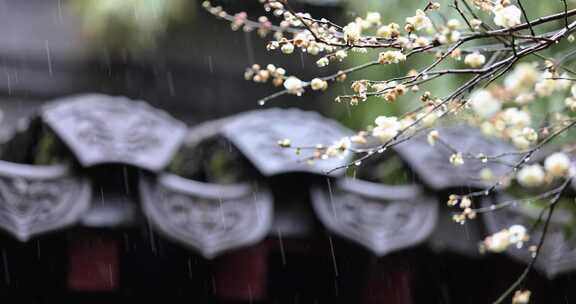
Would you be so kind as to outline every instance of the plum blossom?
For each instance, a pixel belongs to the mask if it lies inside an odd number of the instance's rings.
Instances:
[[[328,87],[328,83],[326,81],[319,78],[314,78],[311,82],[311,86],[312,90],[324,90]]]
[[[347,42],[352,42],[352,43],[357,41],[360,39],[362,30],[361,26],[354,22],[351,22],[343,28],[344,36]]]
[[[532,87],[536,82],[538,80],[539,74],[534,63],[520,63],[505,77],[504,84],[505,88],[513,93],[517,94],[521,92],[532,88]]]
[[[467,65],[471,67],[476,68],[481,67],[485,62],[485,56],[477,52],[476,52],[469,54],[465,57],[464,62]]]
[[[533,165],[529,165],[525,166],[518,172],[517,176],[517,180],[519,184],[525,187],[536,187],[540,186],[544,183],[545,177],[545,173],[542,167],[538,163]]]
[[[509,28],[521,24],[521,17],[522,13],[520,9],[514,5],[509,5],[504,7],[500,5],[494,7],[493,11],[494,15],[494,23],[499,26]]]
[[[284,81],[284,85],[285,89],[289,91],[290,93],[297,94],[301,92],[303,88],[303,84],[301,80],[296,77],[292,76],[290,76]]]
[[[410,25],[416,30],[420,30],[426,28],[428,28],[432,26],[431,20],[427,17],[425,12],[421,10],[417,10],[415,16],[410,17],[406,18],[406,23]]]
[[[494,97],[490,91],[482,89],[475,92],[471,95],[470,99],[470,103],[472,110],[482,118],[487,119],[492,117],[501,110],[502,105],[500,101]]]
[[[397,135],[400,130],[401,125],[397,117],[391,116],[392,117],[382,116],[378,116],[375,120],[376,127],[372,131],[372,136],[379,138],[381,142],[385,143],[391,140]]]
[[[510,126],[517,127],[525,127],[530,125],[531,121],[531,117],[529,113],[525,111],[512,107],[513,108],[508,108],[502,112],[502,118],[505,123]]]
[[[485,238],[481,246],[488,251],[496,253],[500,253],[506,250],[509,246],[513,244],[520,248],[524,245],[522,244],[529,239],[528,235],[527,230],[524,226],[515,224],[506,229],[503,229]]]
[[[564,153],[559,152],[551,155],[547,157],[544,163],[545,168],[547,173],[554,177],[560,177],[565,175],[569,170],[571,162],[568,156]]]

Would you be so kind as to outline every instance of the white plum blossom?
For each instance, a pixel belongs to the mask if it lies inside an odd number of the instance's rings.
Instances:
[[[464,160],[463,157],[461,153],[455,153],[451,155],[449,160],[452,165],[456,167],[461,166],[464,164]]]
[[[427,142],[428,142],[430,146],[434,146],[436,142],[439,137],[439,133],[437,130],[433,130],[429,132],[427,136]]]
[[[337,51],[334,55],[338,60],[342,61],[344,59],[348,56],[348,53],[344,50],[341,50]]]
[[[475,18],[470,20],[470,24],[473,28],[473,29],[477,30],[481,27],[479,26],[482,25],[482,21],[478,19]]]
[[[515,94],[531,89],[539,78],[539,73],[536,68],[537,65],[533,63],[520,63],[508,74],[504,80],[504,87],[508,90]]]
[[[531,292],[530,290],[517,290],[514,294],[512,301],[512,304],[528,304],[530,300]]]
[[[381,142],[385,143],[389,141],[395,137],[398,133],[400,129],[401,125],[397,117],[392,116],[390,117],[384,116],[380,116],[375,119],[376,126],[372,131],[372,136],[379,138]]]
[[[398,63],[406,60],[406,55],[404,54],[400,51],[387,51],[379,53],[378,62],[381,64],[389,64],[393,63],[396,64]]]
[[[306,47],[306,52],[310,54],[310,55],[314,55],[314,56],[319,54],[321,50],[321,49],[315,41],[310,41],[307,48]]]
[[[469,197],[465,196],[461,198],[460,204],[460,208],[464,209],[465,208],[470,208],[472,204],[472,200]]]
[[[509,129],[509,135],[515,147],[522,150],[530,147],[530,145],[537,141],[538,135],[536,131],[531,128],[527,127],[522,129],[517,128],[513,128]]]
[[[304,32],[301,32],[294,35],[293,41],[294,45],[300,47],[306,46],[310,43],[309,42],[311,35],[309,37],[309,34]]]
[[[481,67],[485,62],[485,56],[479,53],[479,52],[476,52],[469,54],[465,57],[464,62],[467,65],[471,67],[476,68]]]
[[[450,19],[446,24],[446,25],[450,30],[454,30],[458,29],[461,25],[460,21],[457,19]]]
[[[488,121],[484,121],[480,126],[480,129],[483,135],[484,134],[486,136],[494,136],[496,131],[495,125]]]
[[[399,29],[399,25],[395,23],[391,23],[391,24],[381,26],[377,31],[376,35],[381,38],[390,39],[400,34]]]
[[[510,234],[508,230],[504,229],[488,237],[484,240],[484,244],[487,250],[492,252],[499,253],[500,253],[504,251],[509,247],[510,243]]]
[[[510,245],[515,244],[519,248],[523,247],[523,243],[529,239],[528,235],[527,230],[524,226],[520,225],[512,225],[507,229],[503,229],[489,236],[483,241],[483,245],[486,250],[496,253],[500,253],[506,250]]]
[[[534,94],[530,93],[520,93],[514,100],[514,102],[519,105],[525,105],[529,103],[534,100],[535,97]]]
[[[277,144],[281,147],[286,148],[291,147],[291,140],[287,138],[285,139],[278,140]]]
[[[520,9],[514,5],[509,5],[504,7],[499,5],[493,9],[494,17],[494,23],[499,26],[507,28],[513,27],[517,25],[521,24],[521,17],[522,13]]]
[[[344,36],[347,42],[352,42],[352,43],[357,41],[360,39],[362,30],[361,26],[354,22],[351,22],[343,28]]]
[[[470,97],[470,103],[472,110],[482,118],[487,119],[492,117],[501,110],[502,106],[501,102],[493,96],[491,92],[487,90],[482,89],[474,92]]]
[[[301,80],[296,77],[292,76],[290,76],[284,81],[284,85],[285,89],[289,91],[290,93],[297,94],[301,92],[303,88],[303,84]]]
[[[536,187],[540,186],[544,183],[545,177],[545,173],[542,167],[538,163],[533,165],[529,165],[525,166],[521,169],[519,171],[517,175],[517,180],[519,184],[525,187]]]
[[[328,66],[330,62],[328,58],[327,57],[323,57],[318,60],[317,59],[316,65],[319,67],[323,67]]]
[[[283,45],[282,45],[281,49],[282,53],[286,54],[290,54],[294,52],[294,45],[291,43],[287,43]]]
[[[314,90],[324,90],[328,87],[328,83],[326,81],[319,78],[315,78],[311,81],[310,85],[313,91]]]
[[[524,226],[520,225],[513,225],[508,228],[510,242],[514,244],[517,244],[518,247],[522,247],[522,243],[526,241],[528,237],[527,230]]]
[[[564,102],[567,107],[570,108],[571,111],[575,112],[576,110],[576,98],[572,97],[567,97]]]
[[[397,117],[393,116],[388,117],[386,116],[379,116],[375,119],[375,123],[378,127],[393,128],[399,128],[400,124]]]
[[[557,80],[551,79],[554,75],[550,72],[546,72],[541,75],[541,79],[536,83],[534,89],[537,94],[541,97],[544,97],[549,96],[558,88],[558,84],[559,84]]]
[[[343,158],[349,153],[349,149],[351,145],[351,141],[349,137],[344,137],[334,143],[326,148],[325,157],[324,155],[325,158],[332,157],[336,157]]]
[[[513,108],[508,108],[503,111],[502,116],[503,119],[506,124],[510,126],[519,127],[525,127],[530,125],[531,121],[531,117],[529,113],[525,111],[512,107]]]
[[[544,164],[547,173],[554,177],[560,177],[565,175],[568,173],[571,163],[569,157],[564,153],[559,152],[551,155],[546,158]]]
[[[406,23],[409,24],[414,27],[415,30],[420,30],[426,28],[428,28],[432,26],[431,20],[427,17],[425,12],[420,9],[416,11],[416,15],[411,17],[406,18]]]
[[[531,143],[521,131],[517,129],[512,129],[510,135],[512,142],[516,148],[523,150],[529,148],[531,144]]]
[[[414,41],[414,45],[418,47],[424,47],[429,45],[430,43],[430,41],[425,37],[417,37]]]
[[[532,128],[527,127],[523,129],[522,130],[522,134],[526,139],[532,143],[537,141],[538,139],[538,133]]]

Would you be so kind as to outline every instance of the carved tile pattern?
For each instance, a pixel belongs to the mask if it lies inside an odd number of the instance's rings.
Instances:
[[[548,277],[553,278],[561,274],[576,271],[576,236],[569,237],[566,229],[562,224],[564,215],[568,215],[558,208],[552,218],[544,243],[534,267]],[[518,224],[522,224],[529,228],[534,223],[534,219],[525,215],[525,211],[519,210],[520,206],[513,206],[485,214],[483,218],[489,235],[508,227],[511,223]],[[529,263],[532,258],[527,248],[527,245],[520,249],[514,247],[507,250],[506,254],[515,259],[524,263]],[[532,241],[535,245],[540,239],[542,234],[542,225],[530,235]],[[486,200],[483,207],[488,207],[491,201]]]
[[[239,247],[251,245],[263,239],[270,229],[272,220],[272,201],[270,196],[267,192],[247,193],[242,196],[235,198],[216,199],[175,191],[163,186],[142,180],[141,185],[141,190],[143,194],[143,206],[146,215],[154,226],[163,234],[198,251],[206,258],[212,258],[225,251]]]
[[[331,194],[325,190],[317,188],[313,193],[313,205],[317,214],[326,227],[335,233],[350,240],[366,247],[379,257],[391,252],[413,246],[423,241],[432,233],[437,221],[437,203],[433,200],[417,195],[408,200],[386,200],[363,196],[358,193],[349,192],[338,188]]]
[[[313,146],[317,144],[329,144],[351,134],[351,132],[335,122],[325,118],[314,112],[307,112],[294,109],[272,109],[268,110],[258,111],[241,114],[223,127],[223,134],[239,148],[258,168],[262,173],[269,176],[282,173],[302,171],[322,174],[327,171],[348,162],[348,158],[326,160],[317,162],[312,166],[302,160],[311,155],[311,150],[303,150],[301,155],[296,155],[293,149],[283,149],[277,145],[277,141],[286,138],[290,139],[295,146]]]
[[[88,208],[90,196],[90,185],[83,180],[76,177],[69,177],[47,180],[36,180],[21,178],[0,177],[0,227],[13,235],[21,241],[26,241],[32,236],[53,230],[62,228],[75,223]]]
[[[105,163],[126,163],[157,172],[166,166],[180,145],[185,135],[186,129],[185,125],[161,111],[151,107],[142,102],[133,101],[126,98],[93,94],[95,95],[83,95],[69,98],[47,105],[42,114],[43,118],[73,151],[83,166],[89,166]]]
[[[395,149],[399,154],[428,186],[436,190],[457,187],[483,187],[487,185],[479,177],[480,170],[487,167],[491,169],[496,176],[505,173],[509,169],[505,165],[492,162],[483,163],[479,160],[467,160],[464,166],[455,167],[448,161],[452,152],[445,147],[439,144],[432,146],[428,144],[425,131],[422,134],[395,147]],[[494,155],[506,152],[514,151],[514,148],[503,142],[497,140],[484,137],[478,130],[463,126],[439,129],[441,138],[462,153],[471,153],[475,155],[482,153],[486,155]],[[513,162],[514,156],[501,158],[509,162]]]

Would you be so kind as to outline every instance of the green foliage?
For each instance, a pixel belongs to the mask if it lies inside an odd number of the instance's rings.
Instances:
[[[413,182],[411,171],[400,158],[397,154],[390,154],[382,159],[372,163],[369,163],[365,166],[352,168],[346,173],[350,176],[374,182],[390,185],[402,185],[409,184]]]
[[[229,184],[247,180],[251,176],[256,174],[249,162],[242,156],[240,152],[227,141],[218,137],[217,139],[208,140],[196,145],[188,147],[184,146],[175,157],[169,167],[169,171],[175,174],[191,179],[214,183],[225,184]]]
[[[127,50],[136,52],[155,47],[159,37],[166,32],[170,24],[183,18],[193,12],[194,5],[188,5],[189,1],[181,0],[85,0],[81,1],[68,1],[69,6],[81,18],[84,32],[89,37],[91,42],[106,46],[114,50]]]
[[[467,76],[452,76],[439,78],[421,87],[419,92],[405,94],[393,103],[387,103],[380,98],[372,97],[357,106],[345,106],[333,103],[332,112],[339,120],[351,128],[360,129],[373,123],[374,119],[380,115],[399,115],[416,108],[419,104],[419,94],[429,90],[434,96],[441,97],[446,96],[466,80]],[[402,25],[406,17],[413,15],[416,9],[422,9],[427,1],[412,1],[392,0],[388,1],[372,0],[363,1],[346,1],[346,21],[353,21],[355,16],[364,16],[366,12],[371,11],[380,12],[384,23],[395,22]],[[410,58],[401,65],[389,66],[379,66],[353,74],[350,78],[357,79],[384,80],[404,75],[411,69],[421,68],[432,61],[430,57],[421,55]],[[530,19],[563,11],[563,1],[522,1]],[[560,94],[555,94],[541,102],[531,103],[530,109],[537,121],[542,121],[548,113],[553,113],[563,105],[564,96]],[[437,24],[441,24],[451,18],[457,18],[464,26],[464,22],[455,10],[450,7],[454,0],[437,0],[443,7],[441,16],[439,12],[431,12],[431,18]],[[368,54],[358,54],[351,52],[345,63],[345,67],[356,66],[377,58],[378,51],[369,51]],[[539,53],[541,56],[548,57],[569,50],[571,46],[565,42]],[[558,27],[563,24],[564,20],[538,27],[538,33],[543,33]],[[492,16],[482,12],[477,12],[485,22],[492,24]],[[338,93],[350,93],[350,82],[345,82]],[[543,58],[532,56],[522,61],[539,61]],[[448,63],[463,66],[463,63],[449,58]],[[448,65],[441,65],[437,68],[445,67]]]

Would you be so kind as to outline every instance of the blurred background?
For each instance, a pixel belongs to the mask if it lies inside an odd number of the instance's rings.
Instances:
[[[362,128],[381,115],[398,114],[418,104],[417,94],[407,94],[393,104],[386,104],[380,99],[369,100],[355,107],[333,102],[336,95],[350,93],[350,81],[334,85],[325,93],[308,92],[301,97],[286,95],[271,101],[264,107],[257,105],[259,99],[276,91],[271,85],[244,81],[243,74],[246,68],[256,63],[264,66],[269,63],[285,68],[289,74],[307,80],[372,60],[377,53],[359,54],[352,52],[344,63],[332,65],[319,73],[314,56],[304,56],[297,51],[290,55],[266,51],[265,45],[272,37],[262,39],[254,32],[233,32],[228,22],[216,18],[201,8],[200,0],[0,0],[0,109],[3,113],[0,135],[6,138],[45,103],[62,97],[88,92],[122,96],[145,101],[192,126],[202,122],[260,108],[291,107],[317,111],[352,128]],[[225,303],[336,303],[456,303],[486,303],[505,288],[523,268],[522,264],[503,257],[478,258],[476,238],[482,228],[472,228],[461,233],[473,235],[464,243],[454,235],[449,211],[438,215],[447,221],[439,223],[435,233],[431,238],[436,250],[423,245],[379,258],[349,242],[337,238],[338,262],[327,248],[332,248],[332,240],[322,231],[310,243],[294,241],[288,257],[290,267],[286,267],[283,245],[274,237],[227,259],[211,264],[199,256],[154,235],[147,224],[143,224],[135,237],[122,232],[114,235],[115,243],[98,237],[98,250],[74,247],[64,239],[42,239],[44,248],[37,241],[25,245],[5,240],[11,250],[0,249],[0,290],[19,289],[20,295],[28,292],[27,278],[39,271],[42,282],[32,280],[37,288],[32,294],[48,295],[54,284],[62,288],[66,281],[65,265],[68,248],[85,259],[105,260],[117,250],[124,252],[126,281],[133,285],[120,291],[100,290],[45,297],[25,297],[14,303],[67,303],[123,303],[129,299],[147,300],[148,291],[160,288],[154,300],[183,295],[186,301]],[[344,24],[369,11],[380,12],[384,22],[401,22],[428,2],[421,0],[292,0],[299,10]],[[246,267],[257,272],[260,264],[249,264],[263,254],[260,247],[273,242],[276,249],[268,264],[270,276],[265,278],[267,291],[237,292],[238,279],[253,279],[252,272],[243,277]],[[543,276],[537,276],[530,282],[554,297],[540,303],[556,303],[560,299],[568,299],[572,275],[560,281],[549,280]],[[99,183],[117,192],[120,184],[128,184],[125,167],[116,167],[113,175],[108,168],[93,169],[88,173]],[[222,0],[214,3],[232,14],[244,11],[253,19],[265,14],[258,0]],[[350,78],[379,80],[408,73],[408,67],[394,66],[363,71]],[[309,198],[305,183],[298,177],[275,181],[283,194],[294,192],[307,192],[296,198],[308,202]],[[562,1],[524,1],[528,11],[537,16],[559,11]],[[464,79],[442,78],[423,88],[440,97],[459,85]],[[238,297],[213,299],[217,284],[230,287],[221,292]],[[552,96],[549,103],[534,105],[547,108],[562,103],[562,96]],[[428,195],[443,206],[447,193],[439,191]],[[422,67],[430,58],[416,58],[411,68]],[[457,14],[448,14],[433,16],[439,22]],[[129,171],[131,188],[137,174],[132,167]],[[57,257],[47,262],[40,259],[40,253]],[[71,275],[83,277],[83,267]],[[37,263],[28,265],[27,258],[37,259]],[[360,286],[358,275],[368,279]],[[439,1],[445,8],[452,1]],[[418,180],[410,175],[408,181]]]
[[[98,92],[122,95],[145,100],[190,123],[257,108],[257,100],[275,91],[271,86],[243,81],[244,69],[255,63],[264,66],[269,63],[286,68],[289,73],[306,80],[371,60],[376,53],[362,54],[352,53],[342,65],[319,71],[315,66],[316,58],[296,52],[290,55],[265,51],[265,45],[272,37],[260,38],[256,33],[232,32],[228,22],[216,19],[201,8],[201,1],[183,0],[143,1],[88,0],[84,1],[42,0],[6,1],[1,2],[2,32],[0,39],[0,50],[2,109],[8,114],[4,123],[9,124],[42,101],[79,92]],[[349,92],[350,81],[332,86],[326,94],[310,92],[299,98],[284,95],[267,106],[313,108],[354,128],[359,128],[373,121],[374,117],[413,108],[415,96],[410,94],[392,105],[384,106],[380,99],[370,100],[356,107],[333,103],[335,95]],[[368,11],[381,12],[384,22],[402,22],[404,18],[423,6],[425,1],[328,0],[306,1],[296,2],[298,8],[315,16],[326,17],[342,24],[364,15]],[[213,4],[221,5],[232,14],[245,10],[253,19],[265,14],[258,1],[224,1]],[[369,70],[356,74],[353,78],[387,79],[390,75],[407,74],[408,68],[394,66]],[[560,10],[562,1],[532,1],[526,4],[528,11],[542,15]],[[459,79],[444,78],[425,88],[440,96],[458,85]],[[432,17],[438,22],[454,16],[449,9],[444,9],[445,14]],[[427,62],[428,58],[417,58],[409,68],[416,68]],[[447,8],[450,1],[439,1]]]

